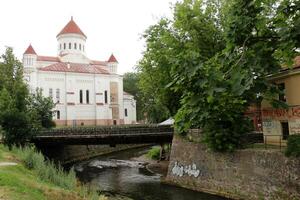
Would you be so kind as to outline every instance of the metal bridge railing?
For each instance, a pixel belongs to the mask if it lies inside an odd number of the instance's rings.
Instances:
[[[141,125],[136,126],[130,125],[132,126],[127,126],[121,125],[123,126],[110,126],[88,127],[79,127],[61,128],[57,128],[49,130],[45,130],[41,131],[39,135],[54,135],[52,136],[59,135],[89,135],[110,134],[129,134],[148,133],[152,133],[152,134],[156,133],[169,132],[173,132],[173,128],[171,126],[145,125],[141,126]]]

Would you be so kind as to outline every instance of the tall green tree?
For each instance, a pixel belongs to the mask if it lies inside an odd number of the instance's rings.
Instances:
[[[15,57],[11,48],[7,48],[5,54],[2,55],[0,59],[0,121],[1,131],[3,135],[4,143],[10,147],[13,145],[22,146],[35,134],[43,127],[49,127],[49,124],[52,119],[50,119],[51,111],[53,107],[53,103],[41,96],[41,94],[38,90],[36,94],[29,94],[29,90],[23,80],[23,67],[20,61]]]
[[[176,129],[181,133],[185,133],[189,128],[194,127],[203,129],[205,141],[210,148],[219,151],[231,151],[240,146],[241,136],[251,128],[249,121],[243,114],[251,102],[260,101],[262,97],[267,98],[275,104],[281,105],[274,97],[277,91],[275,86],[269,83],[265,76],[278,72],[282,64],[290,63],[299,49],[299,2],[292,0],[277,1],[273,0],[230,0],[226,1],[218,0],[185,0],[174,6],[173,19],[162,19],[157,25],[151,26],[145,35],[147,47],[140,65],[140,70],[145,79],[153,78],[149,81],[145,82],[142,88],[153,87],[154,99],[163,103],[161,95],[168,91],[170,95],[175,97],[179,94],[176,101],[181,103],[173,107],[176,114]],[[163,84],[157,84],[161,77],[168,77]]]
[[[136,101],[137,119],[139,121],[144,119],[143,109],[143,105],[141,97],[141,93],[139,88],[138,86],[139,78],[139,74],[135,72],[128,72],[123,75],[123,85],[124,91],[129,93],[134,96],[134,97]]]

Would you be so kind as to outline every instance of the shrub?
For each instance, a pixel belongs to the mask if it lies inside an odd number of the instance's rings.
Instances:
[[[287,148],[285,152],[286,157],[287,156],[300,157],[300,135],[290,135],[288,138],[287,144]]]
[[[160,147],[153,147],[148,151],[147,156],[149,158],[150,158],[154,160],[159,160],[160,156]]]

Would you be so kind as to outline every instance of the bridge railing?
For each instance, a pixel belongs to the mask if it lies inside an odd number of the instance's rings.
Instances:
[[[152,124],[150,125],[130,125],[112,126],[108,126],[86,127],[78,127],[62,128],[58,128],[47,130],[45,130],[41,131],[39,135],[86,135],[113,134],[131,134],[148,133],[152,133],[173,132],[173,128],[169,125],[156,125]]]

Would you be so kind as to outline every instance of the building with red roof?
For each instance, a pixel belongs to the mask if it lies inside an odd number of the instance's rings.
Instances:
[[[56,56],[49,56],[39,55],[32,45],[30,44],[23,54],[24,78],[33,92],[38,88],[42,88],[44,95],[53,99],[56,104],[54,118],[57,125],[67,125],[71,126],[86,125],[103,125],[124,124],[125,118],[124,101],[126,106],[127,123],[135,123],[136,119],[135,109],[135,99],[131,98],[131,107],[128,107],[128,100],[127,95],[124,99],[123,86],[123,77],[117,73],[118,69],[118,62],[113,53],[106,61],[92,60],[87,57],[86,50],[86,43],[87,37],[77,24],[72,17],[71,19],[56,36],[57,40],[58,51]],[[133,119],[128,119],[129,111],[135,113],[130,113]]]

